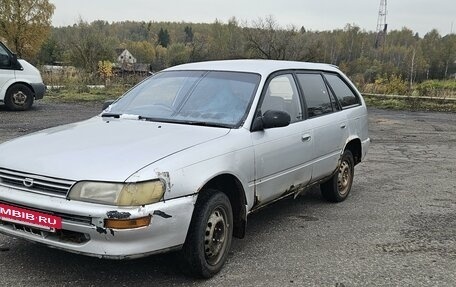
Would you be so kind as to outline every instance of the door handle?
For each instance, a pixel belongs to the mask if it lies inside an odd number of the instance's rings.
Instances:
[[[345,129],[346,128],[346,124],[344,123],[340,125],[341,130],[342,129]]]
[[[311,135],[307,134],[304,135],[303,134],[301,139],[303,142],[307,142],[311,140]]]

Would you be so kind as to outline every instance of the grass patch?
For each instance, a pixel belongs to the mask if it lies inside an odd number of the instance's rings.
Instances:
[[[103,102],[107,100],[115,100],[128,90],[128,87],[120,86],[113,86],[115,87],[103,88],[98,88],[76,87],[65,87],[54,89],[47,90],[42,102],[76,103],[84,103],[99,102]]]
[[[420,111],[448,112],[456,112],[456,101],[447,101],[443,99],[425,99],[418,97],[396,98],[385,98],[369,96],[364,96],[367,107],[373,107],[387,109],[397,110]]]

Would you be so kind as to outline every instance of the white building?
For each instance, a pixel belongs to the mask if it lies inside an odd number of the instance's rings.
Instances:
[[[138,61],[137,60],[127,49],[123,49],[120,53],[117,58],[117,62],[122,65],[129,64],[134,64]]]

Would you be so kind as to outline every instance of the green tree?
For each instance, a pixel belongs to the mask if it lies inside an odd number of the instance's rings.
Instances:
[[[37,55],[43,43],[47,38],[49,34],[51,26],[51,18],[56,7],[47,0],[0,0],[0,33],[5,39],[8,45],[21,57],[31,60]]]
[[[442,38],[442,53],[444,64],[444,77],[446,78],[451,74],[456,72],[456,34],[450,34]]]
[[[185,43],[189,43],[193,42],[194,35],[193,32],[192,27],[188,26],[186,26],[184,30],[185,34],[185,37],[184,41]]]
[[[64,50],[60,43],[53,37],[51,36],[44,42],[38,55],[38,60],[40,64],[52,64],[54,63],[62,60]]]
[[[206,60],[210,58],[209,53],[209,42],[208,35],[205,33],[195,33],[192,43],[186,45],[190,48],[189,62],[193,62]]]
[[[362,53],[362,34],[359,27],[355,25],[347,24],[345,27],[342,39],[341,38],[342,44],[342,50],[346,53],[343,53],[343,59],[350,62],[354,59],[359,57]]]
[[[167,50],[167,62],[168,66],[172,66],[185,63],[188,62],[190,55],[190,50],[187,46],[182,43],[174,43],[170,45],[169,46]]]
[[[408,48],[409,52],[406,61],[408,65],[407,70],[407,76],[409,83],[409,87],[412,88],[414,83],[418,81],[421,81],[426,78],[426,72],[428,69],[428,64],[423,54],[421,47],[415,44],[415,46]]]
[[[443,78],[444,74],[444,62],[442,45],[441,36],[438,31],[434,29],[426,34],[423,38],[421,42],[421,47],[429,66],[426,77],[427,79],[438,78]]]
[[[170,37],[167,29],[160,28],[160,30],[158,34],[158,45],[162,45],[160,46],[167,48],[170,42]]]
[[[150,42],[146,41],[141,41],[139,42],[129,42],[126,44],[126,48],[134,55],[137,60],[138,63],[151,63],[154,61],[155,57],[155,48]]]
[[[103,36],[100,30],[84,21],[80,20],[78,24],[73,26],[72,32],[66,34],[66,47],[69,53],[69,57],[73,65],[81,68],[90,73],[97,72],[99,61],[114,59],[115,55],[114,47],[115,47],[114,41],[110,38]]]
[[[409,47],[415,44],[419,38],[419,36],[417,39],[417,35],[413,33],[413,31],[405,27],[400,30],[394,30],[389,32],[387,36],[387,44],[391,46],[404,46]]]
[[[157,45],[155,48],[155,58],[151,65],[152,72],[153,71],[158,71],[163,69],[166,68],[167,64],[167,48],[164,47],[160,45]]]
[[[239,25],[239,24],[238,20],[234,17],[233,17],[228,20],[228,22],[226,26],[226,32],[228,39],[228,57],[229,59],[233,59],[242,58],[243,56],[244,45],[242,35],[242,29]]]
[[[215,59],[217,60],[222,59],[226,59],[228,56],[228,37],[225,25],[220,21],[217,18],[211,26],[210,41],[210,59]]]

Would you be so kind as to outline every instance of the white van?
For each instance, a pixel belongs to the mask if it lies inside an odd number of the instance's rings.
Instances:
[[[41,77],[39,70],[25,60],[17,59],[16,55],[11,52],[4,44],[0,42],[0,104],[4,103],[9,110],[28,110],[32,105],[34,101],[43,98],[46,89]]]

